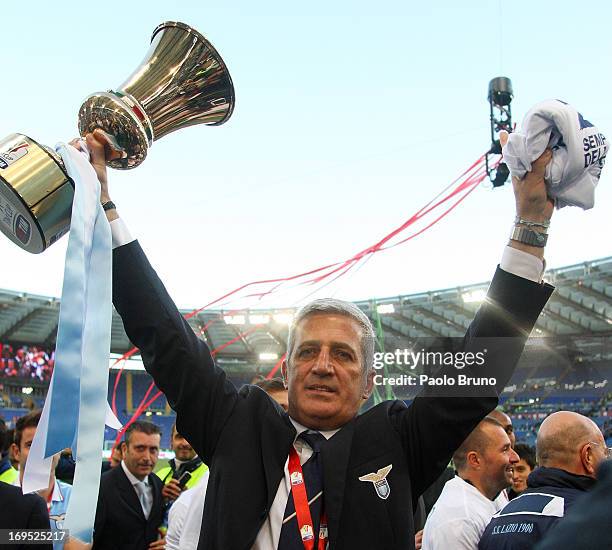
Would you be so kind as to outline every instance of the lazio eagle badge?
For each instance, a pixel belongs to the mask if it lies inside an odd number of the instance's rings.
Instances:
[[[387,499],[390,493],[390,487],[386,478],[392,468],[392,464],[391,464],[380,469],[376,472],[367,474],[358,478],[361,481],[367,481],[372,482],[379,498],[383,499]]]

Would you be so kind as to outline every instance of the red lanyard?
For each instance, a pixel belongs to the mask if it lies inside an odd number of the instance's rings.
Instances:
[[[46,501],[48,512],[50,512],[52,502],[52,498],[54,489],[54,486],[53,488],[50,492],[46,500]]]
[[[302,469],[298,455],[293,445],[290,450],[288,466],[291,483],[291,493],[293,497],[295,507],[298,526],[299,530],[305,550],[314,550],[314,536],[313,525]],[[325,550],[328,537],[327,520],[327,515],[322,506],[320,521],[319,538],[317,550]]]

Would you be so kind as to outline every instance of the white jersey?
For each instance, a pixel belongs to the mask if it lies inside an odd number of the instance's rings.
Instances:
[[[424,528],[422,550],[476,550],[481,536],[493,515],[509,502],[504,490],[493,502],[483,495],[478,489],[457,476],[446,483],[440,496],[429,515]]]

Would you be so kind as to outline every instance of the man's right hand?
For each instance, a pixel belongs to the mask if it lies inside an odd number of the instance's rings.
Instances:
[[[98,177],[101,187],[101,202],[106,202],[111,200],[108,190],[107,169],[106,163],[107,161],[107,151],[112,151],[109,147],[105,134],[102,130],[96,129],[94,133],[85,135],[85,140],[90,153],[90,161]],[[110,152],[108,160],[112,157]]]
[[[85,141],[90,154],[90,162],[95,171],[101,186],[101,203],[111,201],[108,189],[107,167],[106,165],[107,161],[114,160],[121,157],[121,153],[117,151],[111,146],[111,142],[104,131],[100,129],[96,129],[93,133],[86,134]],[[73,139],[70,144],[81,151],[79,139]]]
[[[166,484],[165,484],[162,490],[162,496],[167,499],[172,500],[176,500],[180,495],[182,491],[181,487],[177,479],[172,479]]]

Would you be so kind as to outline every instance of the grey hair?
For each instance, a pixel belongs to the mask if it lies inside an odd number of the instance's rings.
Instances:
[[[310,316],[318,314],[335,314],[345,316],[356,321],[362,330],[360,345],[361,349],[361,358],[363,362],[365,376],[373,368],[373,364],[376,335],[371,322],[362,310],[352,303],[332,298],[324,298],[315,300],[307,304],[300,309],[295,316],[289,329],[287,347],[287,362],[291,358],[295,342],[295,333],[298,326],[304,319]]]

